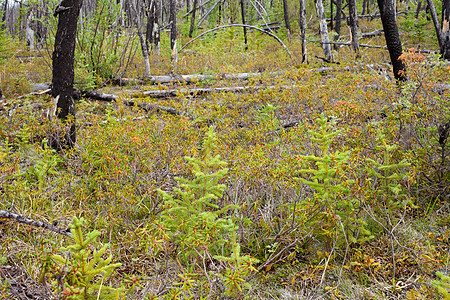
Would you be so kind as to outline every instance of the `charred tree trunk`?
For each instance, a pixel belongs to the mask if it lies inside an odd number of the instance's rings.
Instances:
[[[422,1],[418,1],[417,7],[416,11],[415,18],[418,19],[420,11],[422,7]]]
[[[432,0],[427,0],[429,10],[432,18],[436,33],[440,49],[442,54],[443,49],[444,45],[443,36],[442,34],[440,25],[437,16],[434,4]],[[443,13],[444,11],[444,6],[443,8]],[[443,1],[443,5],[444,3],[445,0]]]
[[[336,0],[336,6],[335,25],[335,32],[337,33],[335,37],[334,36],[334,41],[336,41],[338,40],[340,36],[341,26],[342,4],[342,0]],[[339,46],[337,44],[335,45],[334,46],[335,50],[337,50]]]
[[[359,56],[359,46],[358,29],[358,25],[357,10],[356,1],[354,0],[348,0],[349,12],[349,18],[351,38],[351,45],[355,53]]]
[[[155,0],[154,2],[153,19],[153,41],[155,53],[158,55],[160,54],[160,28],[159,17],[161,13],[161,6],[159,2],[159,0]]]
[[[443,0],[442,5],[442,36],[442,40],[441,53],[444,59],[449,60],[450,60],[450,0]]]
[[[77,29],[77,22],[80,10],[82,4],[82,0],[63,0],[55,11],[55,16],[58,15],[58,25],[55,40],[55,46],[52,58],[53,66],[52,93],[52,97],[57,101],[56,108],[56,117],[66,122],[67,127],[62,134],[57,131],[50,139],[50,144],[53,149],[61,149],[66,147],[71,148],[74,146],[76,140],[75,121],[75,106],[73,97],[75,40]]]
[[[171,46],[171,59],[173,62],[177,62],[177,30],[176,17],[177,13],[176,0],[170,0],[170,16],[171,30],[170,34]]]
[[[245,9],[244,0],[240,0],[241,12],[242,24],[245,25],[246,25],[245,18]],[[243,27],[244,37],[245,46],[245,50],[248,50],[247,30],[247,28],[245,27]]]
[[[150,0],[150,2],[147,9],[147,16],[146,35],[146,44],[148,49],[150,49],[150,45],[153,44],[153,38],[154,24],[155,4],[155,0]]]
[[[406,69],[404,64],[399,58],[402,53],[402,46],[396,22],[395,11],[392,0],[377,0],[380,12],[387,47],[389,51],[391,62],[393,66],[393,71],[395,79],[399,81],[406,81]]]
[[[302,57],[302,63],[308,63],[307,57],[306,38],[306,25],[307,27],[306,18],[306,1],[304,0],[299,0],[300,12],[300,35],[301,39]]]
[[[327,25],[322,0],[315,0],[316,10],[319,19],[319,23],[321,39],[322,43],[323,53],[327,61],[332,61],[331,48],[328,33]]]
[[[198,0],[193,0],[193,5],[192,9],[191,22],[189,32],[189,36],[191,39],[193,34],[195,23],[195,19],[197,7],[197,4]]]
[[[283,4],[284,18],[287,31],[288,35],[288,39],[290,40],[291,36],[291,27],[289,18],[288,5],[287,0],[283,0]]]

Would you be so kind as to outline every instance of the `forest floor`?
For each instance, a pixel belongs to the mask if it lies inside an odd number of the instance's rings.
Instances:
[[[255,42],[247,52],[234,40],[223,42],[207,41],[180,56],[174,74],[206,74],[218,77],[188,84],[180,82],[153,85],[137,83],[121,87],[105,84],[97,92],[118,95],[117,100],[108,102],[82,98],[76,102],[77,143],[73,150],[56,152],[46,147],[46,139],[55,124],[46,117],[53,104],[49,95],[29,95],[18,100],[18,96],[29,93],[35,83],[50,82],[50,71],[36,72],[45,66],[44,59],[25,60],[19,54],[3,67],[1,85],[5,95],[0,112],[0,208],[65,229],[79,216],[85,219],[82,229],[85,235],[98,230],[98,237],[86,244],[88,262],[104,246],[113,263],[121,263],[109,277],[98,276],[88,280],[87,286],[126,288],[129,299],[227,299],[442,299],[437,287],[449,288],[436,272],[448,273],[449,258],[450,191],[449,142],[438,129],[450,121],[450,92],[441,85],[449,83],[450,72],[447,64],[438,62],[435,56],[410,51],[404,56],[409,82],[400,86],[392,80],[388,51],[380,49],[362,49],[359,59],[345,47],[334,53],[337,64],[322,63],[319,47],[309,44],[310,64],[293,63],[277,43],[255,36]],[[0,225],[0,299],[57,299],[78,293],[83,260],[68,256],[67,246],[74,240],[56,233],[2,218]],[[214,175],[202,184],[220,190],[209,207],[192,205],[196,199],[177,205],[164,198],[163,191],[174,195],[174,199],[185,199],[173,189],[182,185],[178,177],[192,182],[201,173],[186,157],[193,157],[205,162],[206,174],[227,168],[226,175]],[[168,57],[152,57],[154,75],[170,74],[173,68]],[[245,91],[189,94],[190,89],[245,86]],[[254,72],[259,74],[244,80],[221,79],[221,74]],[[180,90],[176,96],[156,98],[146,96],[145,91]],[[130,66],[127,78],[137,78],[144,66],[137,58]],[[208,149],[219,155],[223,165],[208,161]],[[296,58],[300,57],[298,40],[287,44]],[[210,149],[208,128],[213,128],[216,137]],[[178,205],[186,207],[172,215],[167,211]],[[63,264],[56,259],[56,254],[69,258]],[[370,40],[375,44],[383,44],[382,36]],[[172,114],[161,107],[174,109],[182,115]],[[206,217],[198,211],[199,207],[214,218]],[[188,223],[201,215],[201,223]],[[224,226],[224,220],[233,224],[233,229]],[[142,103],[153,105],[142,109]],[[178,221],[176,230],[170,227]]]

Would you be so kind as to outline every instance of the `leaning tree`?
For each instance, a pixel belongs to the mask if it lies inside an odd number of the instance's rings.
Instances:
[[[53,67],[52,92],[52,96],[56,102],[56,114],[57,118],[62,120],[64,124],[63,128],[53,133],[49,141],[52,148],[59,149],[73,147],[76,141],[75,120],[75,107],[73,95],[74,73],[74,63],[75,41],[77,29],[77,23],[82,3],[82,0],[62,0],[55,10],[54,16],[58,16],[58,25],[55,40],[55,44],[52,59]]]

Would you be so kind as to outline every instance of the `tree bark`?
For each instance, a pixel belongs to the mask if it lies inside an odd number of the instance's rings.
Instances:
[[[141,22],[138,11],[133,1],[128,1],[130,12],[131,12],[135,15],[134,22],[137,29],[138,36],[140,41],[145,67],[145,77],[150,77],[151,75],[149,56],[149,53],[146,41],[143,33],[141,28],[142,28]]]
[[[342,0],[336,0],[336,6],[335,25],[335,32],[337,33],[335,37],[334,36],[334,41],[336,41],[339,39],[340,35],[341,28],[342,10]],[[335,50],[339,49],[338,48],[338,45],[335,45]]]
[[[159,0],[155,0],[154,5],[154,14],[153,18],[154,22],[153,31],[153,40],[155,53],[158,55],[160,54],[160,28],[159,17],[161,13],[161,6],[159,2]]]
[[[146,41],[147,49],[150,49],[150,45],[153,44],[153,39],[154,21],[154,17],[155,11],[154,13],[155,7],[155,0],[150,0],[150,2],[147,8],[147,15],[146,34]]]
[[[353,51],[359,56],[359,46],[358,29],[358,25],[357,10],[356,1],[354,0],[348,0],[349,12],[349,19],[351,35],[351,43]]]
[[[381,16],[382,23],[385,36],[386,43],[390,56],[391,62],[393,66],[393,71],[395,79],[399,81],[406,81],[406,69],[403,63],[399,58],[402,53],[402,46],[396,22],[395,12],[392,0],[377,0]]]
[[[442,3],[442,35],[442,42],[443,44],[441,48],[441,53],[444,59],[449,60],[450,60],[450,0],[443,0]]]
[[[306,20],[306,1],[304,0],[299,0],[300,12],[300,36],[301,40],[302,56],[302,63],[308,63],[307,57],[306,30],[307,25]]]
[[[189,37],[192,38],[193,33],[195,25],[195,19],[197,7],[197,4],[198,0],[193,0],[193,4],[192,11],[190,27],[189,33]]]
[[[283,4],[284,18],[287,31],[288,35],[288,39],[290,40],[291,36],[291,27],[289,18],[288,5],[287,0],[283,0]]]
[[[170,34],[171,46],[171,59],[173,62],[177,62],[177,30],[176,17],[177,13],[176,0],[170,0],[170,14],[171,30]]]
[[[441,55],[443,52],[444,42],[442,33],[441,29],[437,16],[434,4],[432,0],[427,0],[428,5],[435,29],[439,45],[441,51]],[[444,6],[443,8],[443,13],[444,11]],[[444,0],[443,3],[444,5]]]
[[[55,46],[52,58],[53,68],[52,91],[52,97],[57,101],[56,110],[56,116],[63,121],[69,119],[67,123],[68,128],[64,130],[64,138],[57,131],[49,141],[52,148],[61,149],[64,147],[72,148],[76,142],[75,119],[75,106],[73,96],[74,70],[74,61],[75,41],[77,29],[77,22],[80,10],[82,4],[82,0],[62,0],[59,6],[56,8],[55,13],[59,17],[57,30],[55,38]]]
[[[241,12],[242,24],[245,25],[246,25],[245,20],[245,11],[244,0],[240,0]],[[245,27],[243,27],[244,37],[245,46],[245,50],[248,50],[247,30],[247,28]]]
[[[323,51],[323,53],[325,57],[328,61],[332,61],[331,48],[329,41],[328,31],[325,16],[324,9],[323,5],[322,0],[315,0],[316,11],[319,19],[319,23],[321,39],[323,43],[322,45]]]

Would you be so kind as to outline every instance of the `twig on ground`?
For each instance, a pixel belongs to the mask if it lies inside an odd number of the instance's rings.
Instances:
[[[72,236],[71,232],[64,229],[59,228],[51,224],[44,222],[40,221],[36,221],[23,216],[8,211],[2,210],[0,210],[0,218],[4,218],[13,219],[18,222],[21,223],[36,227],[40,227],[57,233],[63,235],[70,237],[72,237]]]

